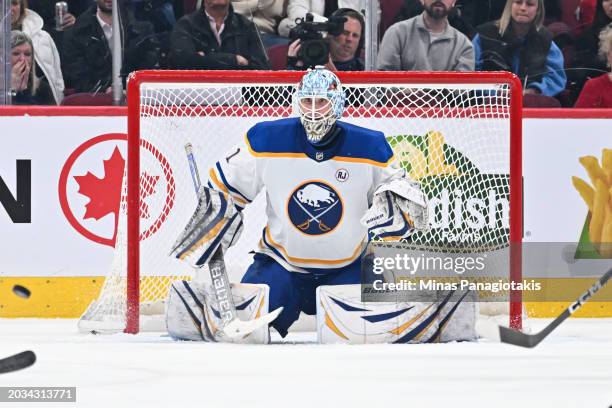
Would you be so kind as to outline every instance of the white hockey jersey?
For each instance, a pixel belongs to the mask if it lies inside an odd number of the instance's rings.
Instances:
[[[373,194],[378,186],[405,175],[393,157],[393,152],[382,133],[342,122],[337,122],[338,135],[327,149],[318,150],[307,141],[305,132],[297,117],[258,123],[248,131],[243,142],[229,152],[208,171],[208,183],[210,187],[229,193],[240,208],[249,204],[265,187],[267,223],[256,251],[272,257],[287,269],[296,272],[316,272],[327,273],[350,264],[360,257],[367,239],[367,230],[359,221],[372,202]]]

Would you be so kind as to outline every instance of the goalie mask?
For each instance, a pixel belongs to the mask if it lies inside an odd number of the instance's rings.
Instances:
[[[342,86],[337,76],[333,73],[321,67],[317,67],[305,74],[297,87],[297,91],[294,95],[294,112],[298,113],[302,124],[305,130],[309,142],[313,144],[317,144],[322,142],[324,138],[334,126],[336,120],[340,118],[344,110],[345,96]]]

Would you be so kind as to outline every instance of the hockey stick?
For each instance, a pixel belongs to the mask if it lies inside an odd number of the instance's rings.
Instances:
[[[232,339],[243,337],[260,328],[265,327],[274,320],[275,320],[282,310],[282,307],[253,320],[243,321],[238,318],[224,261],[223,254],[221,247],[219,246],[209,261],[209,267],[215,293],[222,318],[223,324],[221,331],[223,334]],[[193,152],[193,148],[191,144],[187,142],[185,149],[195,190],[197,195],[201,185],[201,181]]]
[[[575,312],[606,284],[612,276],[612,269],[609,269],[598,281],[574,302],[560,315],[556,318],[540,332],[533,334],[526,334],[516,330],[501,326],[499,326],[499,341],[506,343],[528,348],[532,348],[536,346],[563,322]]]
[[[11,372],[26,368],[34,364],[36,360],[36,356],[34,352],[27,350],[0,360],[0,374],[8,373]]]

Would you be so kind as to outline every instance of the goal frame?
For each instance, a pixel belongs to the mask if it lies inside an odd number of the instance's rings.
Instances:
[[[225,83],[261,85],[272,84],[297,84],[303,75],[304,71],[229,71],[157,70],[133,72],[129,75],[127,89],[128,125],[127,190],[127,267],[126,326],[124,332],[134,334],[139,332],[140,298],[140,220],[139,216],[140,200],[140,131],[141,97],[140,88],[143,83],[206,83],[221,84]],[[509,122],[510,140],[510,179],[509,183],[510,197],[509,215],[510,221],[509,246],[510,252],[510,279],[515,282],[522,280],[521,265],[522,261],[521,250],[523,222],[522,169],[522,90],[521,83],[517,76],[508,72],[428,72],[424,71],[404,72],[363,71],[359,72],[336,72],[342,84],[374,83],[384,85],[452,83],[473,85],[506,83],[510,90]],[[510,327],[518,329],[522,328],[522,295],[520,291],[511,291],[509,302]]]

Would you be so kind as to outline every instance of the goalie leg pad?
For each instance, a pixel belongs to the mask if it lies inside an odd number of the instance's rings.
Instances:
[[[437,302],[361,302],[361,285],[343,285],[339,286],[320,286],[317,292],[317,335],[320,343],[372,344],[377,343],[423,343],[477,340],[475,326],[477,314],[476,303],[469,298],[470,292],[460,294],[450,293],[443,294]]]
[[[171,337],[177,340],[208,341],[214,342],[216,333],[221,326],[221,318],[212,287],[201,282],[191,281],[174,281],[172,285],[169,294],[166,311],[166,327]],[[237,310],[237,316],[242,320],[252,320],[268,312],[269,289],[266,285],[232,284],[232,292]],[[243,343],[264,344],[269,343],[269,332],[267,327],[258,330],[235,342]]]

